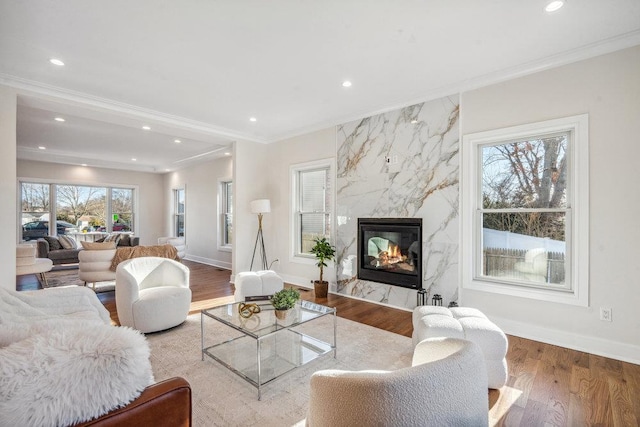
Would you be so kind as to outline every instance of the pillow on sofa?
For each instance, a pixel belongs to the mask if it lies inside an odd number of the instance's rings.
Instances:
[[[57,237],[49,236],[44,236],[43,239],[47,241],[49,245],[49,249],[50,251],[63,249],[62,248],[61,244]]]
[[[130,235],[128,234],[122,234],[121,237],[118,242],[118,246],[131,246],[131,242]]]
[[[105,250],[116,249],[116,243],[114,242],[97,242],[81,241],[81,244],[84,249],[91,250]]]
[[[0,390],[0,425],[29,425],[48,426],[71,425],[98,417],[112,410],[126,405],[139,396],[143,390],[154,382],[149,356],[149,347],[143,334],[130,328],[105,325],[86,325],[79,322],[72,326],[67,324],[17,342],[0,349],[0,371],[2,375],[2,386]]]
[[[57,237],[63,249],[77,249],[77,244],[73,238],[72,240],[69,236],[62,235]]]
[[[119,241],[120,241],[122,235],[119,233],[113,233],[105,237],[104,243],[105,242],[115,242],[116,246],[117,246]]]

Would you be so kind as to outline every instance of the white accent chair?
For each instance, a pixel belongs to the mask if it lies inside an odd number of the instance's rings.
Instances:
[[[37,258],[36,253],[37,249],[35,245],[29,244],[18,244],[16,248],[16,276],[24,275],[35,274],[42,283],[43,287],[47,287],[47,282],[45,273],[51,270],[53,266],[52,260],[48,258]]]
[[[116,277],[116,273],[110,269],[112,261],[115,255],[116,249],[95,250],[85,249],[78,252],[79,266],[79,279],[84,281],[86,286],[87,283],[92,283],[94,290],[96,282],[114,281]]]
[[[306,425],[312,427],[381,426],[488,426],[488,398],[486,384],[486,372],[479,347],[470,341],[448,338],[434,338],[420,342],[414,351],[412,366],[394,371],[358,371],[324,370],[316,372],[311,376],[309,407]]]
[[[235,287],[234,298],[236,302],[243,302],[247,296],[262,296],[271,295],[284,288],[284,284],[283,279],[278,276],[273,270],[262,270],[255,272],[251,271],[238,273],[235,277],[234,285]]]
[[[464,339],[471,341],[477,344],[481,350],[486,369],[488,381],[486,385],[488,388],[497,389],[505,385],[508,375],[506,356],[508,348],[508,339],[502,330],[477,309],[468,307],[461,307],[449,308],[437,306],[419,306],[414,309],[412,317],[413,323],[413,342],[415,346],[424,339],[438,337],[446,337]]]
[[[543,248],[537,248],[526,251],[524,261],[515,263],[514,268],[518,272],[523,273],[525,279],[536,282],[546,282],[547,280],[548,261],[547,256],[547,251]]]
[[[121,325],[134,328],[144,333],[155,332],[171,328],[184,322],[189,312],[192,294],[189,285],[189,269],[179,262],[170,259],[158,257],[140,257],[121,262],[116,269],[116,289],[115,293],[117,313]]]
[[[186,254],[186,243],[184,237],[159,237],[158,240],[158,245],[169,244],[177,248],[178,256],[182,261]]]

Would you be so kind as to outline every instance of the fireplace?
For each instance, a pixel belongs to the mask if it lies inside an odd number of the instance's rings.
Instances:
[[[415,289],[422,289],[422,219],[418,218],[358,218],[358,278],[362,279]]]

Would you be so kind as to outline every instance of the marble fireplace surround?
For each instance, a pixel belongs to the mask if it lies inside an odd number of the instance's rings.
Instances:
[[[336,241],[336,283],[332,283],[332,292],[406,309],[413,309],[416,305],[416,290],[365,280],[357,279],[357,218],[422,218],[423,227],[422,242],[422,286],[427,292],[428,302],[434,294],[441,294],[445,306],[458,297],[459,196],[459,97],[455,95],[415,105],[398,110],[339,125],[337,130]]]

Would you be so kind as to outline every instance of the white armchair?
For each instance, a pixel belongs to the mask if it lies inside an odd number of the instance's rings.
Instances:
[[[78,255],[79,263],[79,272],[78,270],[79,279],[87,283],[92,283],[94,288],[97,282],[111,281],[115,280],[116,273],[111,270],[111,264],[116,252],[115,248],[111,249],[104,249],[100,250],[86,249],[79,251]]]
[[[189,269],[179,262],[170,259],[158,257],[140,257],[121,262],[116,269],[116,305],[118,317],[121,325],[131,327],[145,333],[163,330],[179,325],[186,319],[190,308],[191,298],[191,291],[189,287]]]
[[[421,342],[416,346],[411,367],[393,371],[350,371],[330,370],[318,371],[312,375],[307,426],[315,427],[368,426],[377,425],[392,426],[488,426],[488,414],[487,375],[481,351],[475,343],[465,340],[449,338],[431,338]]]
[[[16,248],[16,276],[34,274],[39,278],[45,288],[47,285],[45,273],[51,270],[53,266],[52,260],[45,258],[36,258],[36,246],[29,244],[19,244]]]

